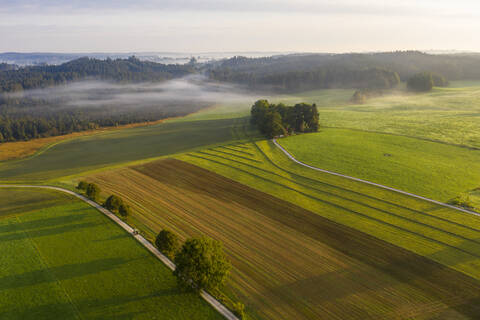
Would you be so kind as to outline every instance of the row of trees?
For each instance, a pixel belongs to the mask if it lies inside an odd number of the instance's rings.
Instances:
[[[281,103],[279,104],[271,104],[266,100],[257,100],[251,109],[251,123],[257,126],[261,132],[270,138],[277,136],[289,134],[296,132],[314,132],[319,130],[319,116],[317,108],[315,104],[312,105],[304,103],[297,104],[294,106],[287,106]]]
[[[155,240],[155,245],[164,255],[173,260],[176,265],[174,272],[179,287],[185,290],[191,290],[195,291],[206,290],[219,296],[219,290],[226,282],[231,269],[231,265],[224,252],[222,243],[208,237],[200,237],[187,239],[183,245],[180,245],[180,239],[173,232],[164,229],[160,231]],[[110,195],[103,204],[106,209],[125,218],[129,215],[130,211],[129,206],[119,197],[115,195]],[[86,193],[87,197],[93,201],[99,202],[101,189],[95,184],[84,181],[80,181],[76,188]],[[229,305],[242,320],[245,316],[244,305],[238,302],[234,303],[230,301]]]
[[[119,214],[122,218],[126,218],[130,213],[130,207],[119,197],[115,195],[110,195],[106,200],[103,206],[111,212]]]
[[[220,288],[224,285],[227,280],[231,268],[231,264],[227,258],[223,250],[223,244],[220,242],[205,236],[187,239],[183,245],[180,245],[180,240],[174,233],[165,229],[160,231],[155,240],[155,244],[160,251],[169,258],[174,261],[176,268],[174,274],[180,287],[185,290],[199,291],[203,289],[213,293],[218,293]],[[242,320],[245,316],[243,303],[230,303],[230,307]]]
[[[119,214],[122,218],[126,218],[130,213],[130,207],[119,197],[115,195],[110,195],[102,205],[111,212]],[[90,200],[97,202],[99,201],[100,197],[101,190],[99,186],[93,183],[89,183],[85,181],[80,181],[77,186],[77,189],[83,191]]]
[[[77,189],[83,191],[90,200],[95,201],[95,202],[99,200],[101,190],[98,185],[97,185],[93,183],[89,183],[85,181],[80,181],[77,186]]]

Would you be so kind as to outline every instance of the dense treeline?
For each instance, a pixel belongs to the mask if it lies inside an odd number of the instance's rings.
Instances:
[[[96,129],[100,127],[109,127],[144,122],[154,121],[167,118],[186,115],[192,112],[198,111],[207,105],[193,101],[188,104],[173,102],[163,105],[156,105],[139,109],[129,109],[131,108],[120,109],[113,106],[85,108],[62,109],[58,110],[59,106],[54,106],[47,109],[43,107],[21,108],[14,108],[0,105],[0,142],[23,141],[43,137],[47,137],[68,134],[74,132]]]
[[[313,132],[318,131],[319,125],[319,116],[317,108],[315,104],[312,105],[304,103],[297,104],[294,106],[287,106],[281,103],[279,104],[271,104],[266,100],[259,100],[251,107],[251,123],[257,126],[260,131],[268,137],[271,138],[282,135],[291,134],[295,132]]]
[[[103,60],[86,58],[82,58],[59,65],[29,66],[22,68],[7,69],[4,71],[0,72],[0,92],[15,92],[27,89],[43,88],[89,78],[88,79],[106,80],[127,83],[132,82],[161,81],[183,76],[193,73],[195,71],[192,65],[167,65],[145,61],[141,61],[133,57],[126,59],[109,59]]]
[[[415,74],[422,72],[430,72],[443,75],[447,80],[480,80],[480,55],[434,55],[413,51],[405,52],[376,53],[368,54],[300,54],[259,58],[236,57],[217,63],[213,63],[209,68],[209,74],[212,79],[243,84],[253,88],[267,87],[282,91],[290,91],[328,88],[385,89],[395,86],[397,82],[397,73],[401,81],[406,81]]]
[[[271,89],[278,91],[287,91],[291,92],[300,90],[304,90],[328,88],[376,88],[387,89],[392,88],[400,83],[400,79],[397,73],[381,68],[371,68],[354,70],[343,67],[322,67],[314,70],[298,71],[291,71],[283,73],[265,74],[259,74],[256,72],[237,72],[229,68],[221,68],[210,71],[210,77],[216,80],[244,84],[252,88],[260,87]]]

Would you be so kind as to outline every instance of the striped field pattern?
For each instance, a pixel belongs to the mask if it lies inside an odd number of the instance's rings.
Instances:
[[[479,317],[480,281],[480,218],[368,185],[304,168],[292,162],[268,140],[241,144],[232,144],[188,153],[177,157],[180,161],[171,159],[95,174],[88,179],[99,183],[104,190],[124,197],[133,206],[132,222],[152,237],[162,228],[168,227],[185,239],[191,235],[205,234],[222,241],[233,264],[232,280],[226,289],[227,296],[246,303],[249,315],[253,318],[282,319],[286,318],[305,319],[474,319]],[[241,136],[244,131],[240,124],[235,134]]]

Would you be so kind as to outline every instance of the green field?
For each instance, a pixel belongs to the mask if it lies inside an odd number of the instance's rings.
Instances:
[[[151,126],[114,131],[67,140],[54,146],[46,151],[23,160],[0,163],[0,181],[42,181],[54,179],[87,171],[140,160],[168,155],[225,143],[237,140],[233,128],[238,119],[230,119],[202,120],[194,121],[182,120]]]
[[[302,93],[288,98],[283,97],[273,100],[291,103],[302,101],[319,104],[320,124],[329,127],[358,129],[367,131],[391,133],[477,148],[480,148],[480,82],[458,83],[453,82],[451,87],[445,88],[436,88],[429,93],[414,94],[400,91],[369,99],[362,106],[349,103],[353,90],[325,90]]]
[[[461,193],[470,191],[480,186],[480,150],[473,150],[456,146],[388,134],[381,134],[355,130],[326,128],[317,133],[293,136],[277,141],[299,160],[317,167],[364,179],[439,200],[445,202]]]
[[[0,191],[0,250],[2,254],[0,260],[0,319],[188,319],[222,319],[220,315],[196,295],[180,292],[171,271],[112,221],[86,204],[69,196],[48,191],[25,189],[2,189]]]

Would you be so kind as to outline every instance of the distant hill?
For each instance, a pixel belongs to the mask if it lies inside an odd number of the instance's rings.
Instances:
[[[455,54],[433,55],[415,51],[405,51],[403,52],[371,53],[365,54],[298,54],[260,58],[234,57],[212,65],[209,74],[212,79],[243,84],[252,87],[268,87],[279,90],[295,90],[339,87],[356,88],[387,88],[395,84],[395,73],[404,81],[413,75],[420,72],[433,72],[444,76],[449,80],[480,80],[480,54]]]
[[[103,60],[87,58],[81,58],[59,65],[47,65],[5,69],[6,71],[0,72],[0,92],[11,92],[20,91],[28,89],[41,88],[57,85],[88,78],[90,79],[105,80],[128,83],[130,82],[161,81],[184,76],[195,72],[194,68],[190,65],[168,65],[145,61],[141,61],[133,56],[127,59],[109,59]]]

